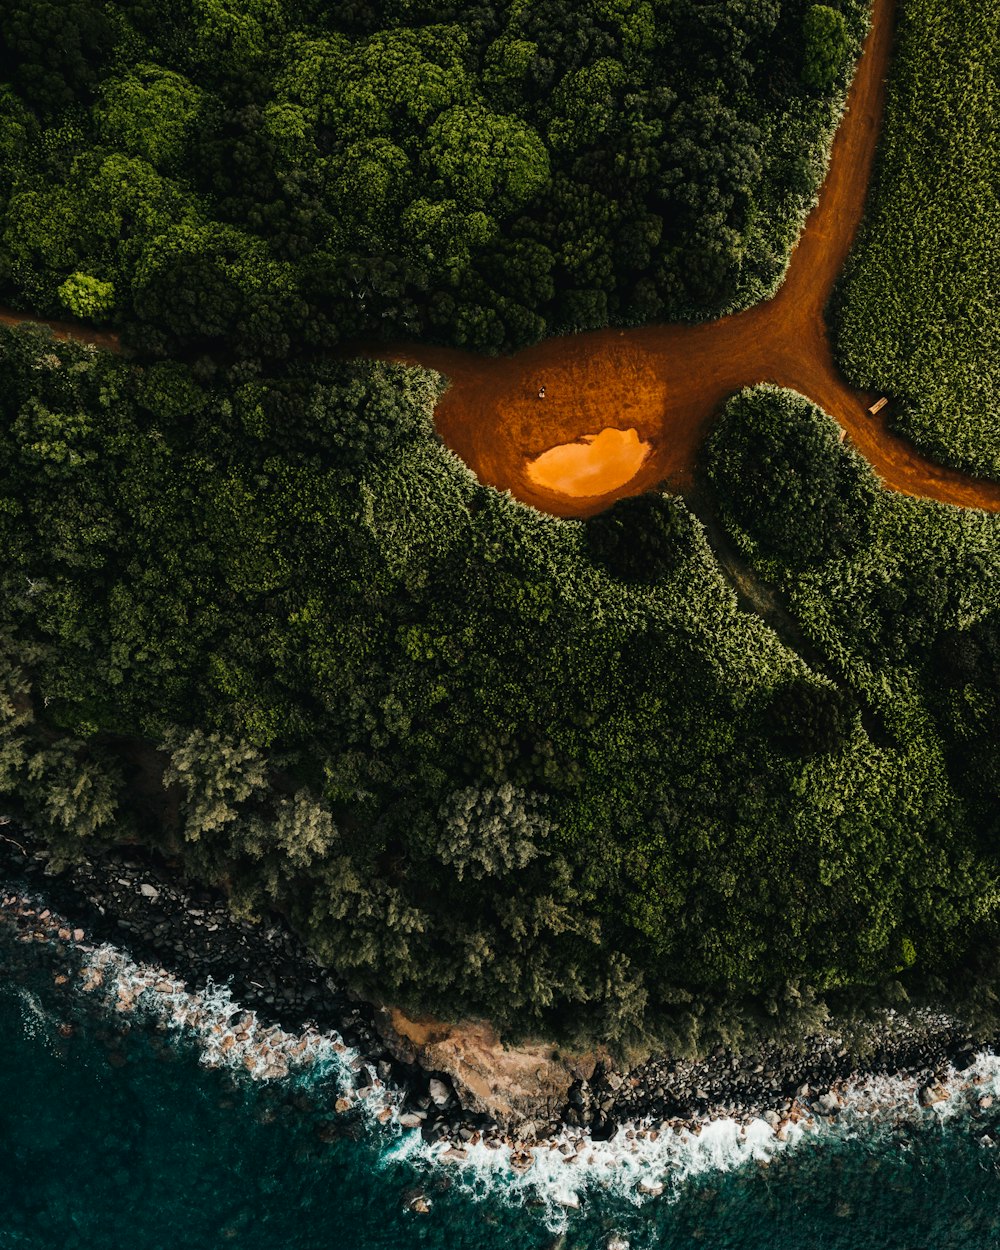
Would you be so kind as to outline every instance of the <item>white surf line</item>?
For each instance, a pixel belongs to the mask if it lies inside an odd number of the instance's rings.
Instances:
[[[726,1173],[752,1163],[765,1168],[778,1156],[806,1141],[851,1140],[902,1127],[948,1121],[1000,1105],[1000,1056],[983,1050],[963,1073],[952,1068],[929,1086],[912,1076],[862,1077],[842,1083],[829,1092],[836,1113],[825,1117],[806,1110],[777,1128],[760,1118],[744,1124],[730,1118],[708,1120],[692,1129],[657,1128],[648,1123],[623,1126],[611,1140],[597,1143],[568,1128],[547,1149],[522,1150],[492,1149],[481,1143],[457,1150],[446,1144],[426,1144],[418,1138],[402,1138],[390,1154],[429,1168],[447,1160],[458,1172],[460,1189],[478,1200],[504,1193],[514,1202],[540,1198],[544,1205],[546,1223],[556,1232],[565,1230],[570,1213],[584,1204],[589,1190],[612,1194],[636,1207],[662,1196],[667,1202],[677,1197],[688,1179],[711,1173]],[[996,1144],[988,1133],[979,1140],[986,1149]]]
[[[0,897],[0,911],[18,926],[21,941],[63,942],[83,957],[73,989],[100,997],[111,1012],[155,1018],[196,1046],[202,1066],[235,1070],[258,1082],[305,1076],[333,1078],[339,1091],[334,1110],[342,1113],[355,1108],[382,1124],[396,1119],[401,1092],[388,1087],[376,1076],[360,1089],[354,1089],[355,1063],[360,1064],[360,1052],[347,1046],[336,1031],[308,1027],[294,1034],[276,1025],[265,1025],[254,1010],[243,1007],[233,999],[230,987],[208,980],[203,989],[193,990],[163,967],[137,961],[112,943],[93,945],[83,929],[73,927],[36,900],[8,892]]]
[[[558,1231],[591,1190],[610,1192],[635,1205],[676,1194],[689,1178],[714,1172],[728,1172],[752,1162],[763,1166],[803,1140],[855,1136],[885,1127],[950,1119],[1000,1101],[1000,1057],[983,1051],[962,1074],[952,1068],[929,1090],[915,1076],[863,1077],[836,1085],[832,1090],[837,1112],[827,1118],[798,1107],[775,1126],[759,1118],[743,1124],[729,1117],[703,1121],[694,1130],[648,1121],[623,1125],[610,1141],[598,1142],[567,1126],[557,1137],[533,1146],[489,1142],[477,1133],[469,1143],[425,1142],[413,1121],[399,1113],[404,1091],[386,1087],[377,1077],[358,1091],[353,1086],[359,1052],[347,1046],[336,1032],[308,1028],[296,1034],[268,1024],[233,1000],[229,987],[211,982],[196,992],[163,968],[138,962],[112,944],[92,945],[84,934],[30,898],[0,894],[0,910],[17,923],[24,941],[61,941],[84,956],[75,990],[100,996],[112,1012],[151,1016],[196,1045],[202,1065],[230,1069],[260,1081],[332,1076],[339,1090],[335,1111],[356,1110],[394,1135],[383,1148],[383,1164],[404,1161],[419,1170],[448,1166],[462,1191],[477,1199],[505,1196],[512,1201],[542,1200],[547,1224]]]

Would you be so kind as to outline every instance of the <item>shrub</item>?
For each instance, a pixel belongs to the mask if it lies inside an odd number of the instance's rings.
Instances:
[[[847,65],[851,43],[846,21],[842,13],[826,5],[814,4],[807,11],[803,22],[804,44],[804,59],[803,78],[808,85],[820,92],[829,92],[841,78]]]
[[[794,568],[802,568],[855,552],[869,534],[869,513],[878,488],[873,473],[865,461],[840,443],[838,426],[805,397],[767,385],[746,390],[727,404],[718,425],[706,445],[705,458],[708,479],[725,510],[761,553]]]
[[[694,521],[679,499],[657,494],[647,494],[619,500],[606,511],[585,522],[586,545],[590,557],[613,577],[625,583],[654,584],[676,570],[691,554],[694,544]]]

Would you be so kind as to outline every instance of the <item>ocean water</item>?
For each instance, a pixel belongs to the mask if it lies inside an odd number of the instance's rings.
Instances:
[[[1000,1245],[1000,1128],[1000,1063],[984,1059],[974,1079],[937,1108],[920,1112],[910,1089],[888,1088],[858,1092],[859,1114],[778,1142],[761,1125],[743,1136],[733,1124],[710,1126],[697,1139],[621,1140],[568,1164],[555,1155],[519,1178],[499,1152],[477,1148],[461,1166],[437,1161],[415,1133],[401,1131],[391,1114],[392,1091],[378,1091],[338,1114],[351,1055],[315,1037],[283,1076],[263,1077],[275,1060],[254,1061],[257,1026],[245,1027],[246,1043],[223,1041],[246,1021],[221,990],[181,997],[151,988],[155,977],[108,948],[81,954],[50,943],[22,942],[0,925],[0,1248],[83,1250],[210,1250],[234,1245],[249,1250],[365,1250],[370,1247],[500,1250],[641,1250],[645,1248],[973,1250]]]

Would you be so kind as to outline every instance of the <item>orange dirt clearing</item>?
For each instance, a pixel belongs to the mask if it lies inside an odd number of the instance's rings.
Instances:
[[[742,313],[709,323],[652,325],[629,330],[609,329],[550,339],[508,357],[489,357],[453,349],[404,344],[371,351],[372,356],[431,367],[451,380],[434,413],[438,434],[483,481],[547,513],[569,517],[593,515],[623,496],[641,493],[662,483],[681,493],[692,488],[698,453],[715,414],[726,399],[745,386],[767,381],[803,393],[838,421],[887,486],[901,493],[1000,512],[1000,484],[985,482],[935,464],[889,430],[884,416],[870,417],[866,409],[878,396],[854,391],[834,364],[823,311],[850,251],[861,219],[875,158],[893,37],[894,0],[873,0],[872,25],[834,144],[824,186],[795,250],[783,284],[775,297]],[[581,450],[558,461],[570,475],[546,471],[553,448],[597,446],[589,438],[609,429],[631,432],[651,449],[624,481],[622,462],[593,477],[592,494],[579,474]],[[622,446],[606,440],[607,449],[619,454]]]

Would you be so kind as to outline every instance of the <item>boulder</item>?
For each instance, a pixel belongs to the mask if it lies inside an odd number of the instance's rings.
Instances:
[[[429,1093],[434,1105],[440,1108],[446,1107],[451,1100],[452,1096],[452,1091],[446,1083],[438,1078],[431,1078],[429,1082]]]
[[[934,1081],[925,1085],[920,1089],[919,1096],[920,1105],[924,1107],[930,1107],[947,1100],[950,1092],[939,1082]]]
[[[150,884],[146,883],[141,883],[139,889],[142,896],[154,902],[159,896],[159,890]]]

